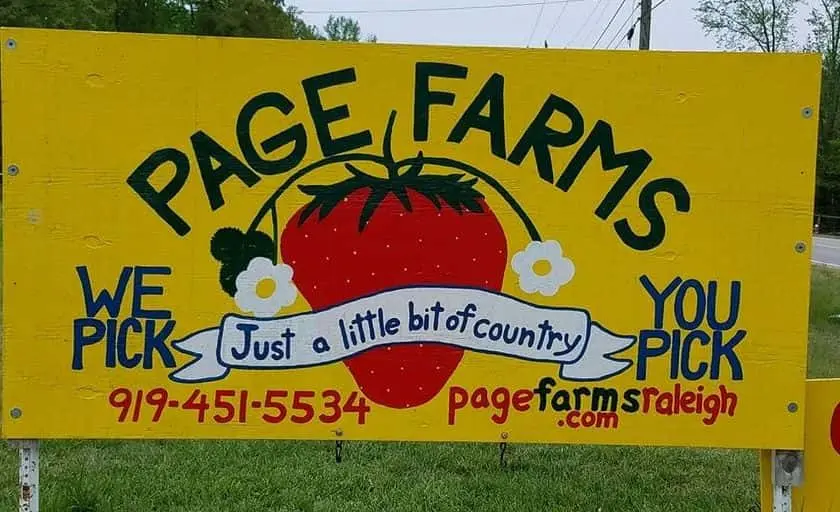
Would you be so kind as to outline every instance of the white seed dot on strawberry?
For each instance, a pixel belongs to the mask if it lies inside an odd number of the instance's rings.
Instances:
[[[308,234],[304,234],[304,238],[309,238],[309,235]]]
[[[407,272],[408,271],[407,267],[404,267],[404,272]]]
[[[400,368],[400,371],[404,371],[404,367],[402,365]]]
[[[349,201],[348,197],[345,197],[343,200],[343,202],[347,202]]]
[[[422,391],[423,390],[422,386],[419,386],[418,389],[418,391]]]
[[[386,392],[389,393],[390,393],[390,388],[386,388]]]
[[[333,229],[334,232],[337,232],[337,228],[335,226]]]
[[[436,366],[436,370],[440,370],[442,368],[440,366]]]
[[[330,260],[329,256],[326,256],[326,261],[329,261]]]
[[[436,264],[436,268],[439,269],[440,267],[440,265],[438,264]]]
[[[423,241],[423,240],[421,237],[419,240],[418,238],[418,243],[422,243]]]
[[[475,262],[477,261],[477,258],[474,257],[473,259],[472,257],[472,261]]]
[[[355,250],[353,250],[352,253],[353,255],[357,255],[357,251]]]
[[[418,345],[420,346],[418,347],[423,348],[423,344],[422,343]]]
[[[455,236],[455,239],[456,241],[459,240],[459,236]]]
[[[389,351],[391,351],[392,347],[388,346],[387,349]]]
[[[349,284],[350,283],[350,279],[346,279],[346,283]]]
[[[370,372],[371,376],[372,375],[374,374],[374,370],[371,369]]]
[[[488,232],[486,232],[485,231],[484,236],[488,236]]]

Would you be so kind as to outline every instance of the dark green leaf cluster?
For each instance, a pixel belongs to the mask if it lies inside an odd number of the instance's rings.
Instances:
[[[408,170],[403,173],[389,172],[389,178],[374,177],[361,171],[351,163],[344,164],[353,176],[343,181],[329,185],[299,185],[301,191],[314,197],[301,213],[299,223],[304,223],[314,212],[319,211],[319,220],[326,218],[344,199],[354,192],[363,189],[370,189],[361,211],[358,227],[361,232],[384,199],[391,193],[395,196],[407,212],[413,212],[413,206],[408,194],[411,189],[427,198],[439,211],[445,204],[459,213],[466,211],[477,213],[484,212],[479,200],[484,196],[474,188],[477,178],[462,180],[466,175],[459,173],[444,175],[421,174],[423,167],[422,153],[413,159]]]

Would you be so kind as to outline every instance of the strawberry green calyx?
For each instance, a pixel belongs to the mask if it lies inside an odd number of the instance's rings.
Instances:
[[[539,232],[527,214],[509,192],[493,177],[469,164],[445,157],[429,157],[420,152],[417,156],[395,161],[391,149],[391,138],[397,111],[391,111],[384,136],[382,155],[363,153],[349,153],[334,155],[308,165],[297,170],[267,199],[252,221],[248,231],[255,231],[267,215],[271,215],[274,239],[277,239],[278,224],[276,202],[298,179],[327,166],[342,163],[352,176],[338,183],[327,185],[298,185],[299,190],[313,197],[301,213],[300,222],[305,221],[317,211],[320,219],[326,218],[340,202],[354,191],[367,188],[371,191],[364,205],[359,221],[359,231],[363,230],[381,202],[390,194],[394,194],[409,213],[413,209],[406,191],[413,190],[426,197],[439,209],[445,204],[459,212],[482,213],[483,209],[479,201],[485,197],[473,187],[479,180],[490,187],[503,198],[520,219],[533,241],[542,241]],[[379,177],[363,173],[356,164],[363,162],[384,166],[387,170],[387,177]],[[421,174],[425,166],[434,166],[459,171],[453,174]],[[467,174],[473,178],[463,180]]]
[[[324,218],[345,198],[359,189],[370,188],[370,193],[362,209],[359,221],[359,231],[363,231],[376,209],[389,194],[394,194],[409,213],[413,209],[406,190],[411,189],[429,199],[439,211],[443,202],[460,214],[465,210],[474,213],[484,213],[479,200],[485,197],[473,187],[480,178],[499,192],[523,220],[533,240],[539,241],[540,237],[534,225],[507,191],[488,175],[468,165],[446,158],[425,159],[421,150],[416,157],[398,162],[394,160],[391,149],[391,139],[397,111],[391,111],[383,139],[383,158],[380,163],[388,169],[387,178],[380,178],[365,173],[350,162],[345,162],[345,167],[353,175],[349,179],[330,185],[299,185],[299,190],[314,197],[300,215],[299,224],[305,222],[314,212],[319,211],[319,220]],[[426,161],[437,166],[457,169],[464,172],[445,175],[421,174]],[[462,181],[466,174],[472,174],[473,178]],[[400,173],[403,167],[408,167],[407,171]]]
[[[381,202],[391,193],[395,195],[408,213],[413,210],[407,191],[411,189],[423,195],[440,210],[443,202],[461,214],[465,210],[475,213],[482,213],[483,209],[478,201],[485,197],[473,187],[478,180],[474,178],[463,181],[464,173],[445,175],[420,175],[423,165],[421,152],[404,174],[393,173],[387,178],[380,178],[363,173],[351,163],[345,163],[345,167],[354,175],[350,179],[331,185],[299,185],[301,191],[313,197],[312,201],[305,207],[300,216],[300,225],[315,212],[319,210],[319,219],[323,219],[345,198],[353,192],[363,188],[370,188],[370,193],[362,209],[359,221],[359,231],[363,230]]]

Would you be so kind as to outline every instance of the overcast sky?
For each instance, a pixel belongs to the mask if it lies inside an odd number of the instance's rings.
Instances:
[[[546,39],[550,48],[591,48],[617,12],[613,21],[597,46],[604,49],[610,41],[614,41],[611,46],[628,47],[623,35],[639,15],[634,12],[639,0],[547,0],[543,6],[542,0],[292,0],[288,2],[305,11],[303,17],[308,23],[323,26],[330,13],[345,14],[359,20],[364,34],[375,34],[380,42],[427,44],[506,46],[527,46],[541,46]],[[666,0],[654,10],[652,22],[651,50],[716,50],[714,38],[705,36],[692,11],[698,0]],[[802,39],[807,29],[804,21],[808,1],[799,14],[797,23]],[[446,8],[440,11],[388,12],[371,12],[386,9],[424,9]],[[532,4],[513,7],[453,10],[465,7],[503,5]],[[638,28],[632,45],[638,48]],[[655,6],[659,0],[652,0]]]

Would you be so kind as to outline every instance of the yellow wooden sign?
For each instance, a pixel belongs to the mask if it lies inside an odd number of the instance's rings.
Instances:
[[[830,512],[840,509],[840,487],[837,482],[840,471],[840,379],[816,379],[807,381],[806,394],[805,431],[803,481],[802,485],[792,489],[793,510],[800,512]],[[763,450],[761,462],[761,491],[762,510],[773,512],[773,481],[772,477],[771,452]]]
[[[798,448],[802,446],[807,328],[809,255],[820,66],[819,56],[462,48],[15,30],[2,31],[2,107],[4,270],[2,425],[4,437],[401,439]]]

